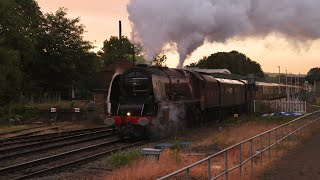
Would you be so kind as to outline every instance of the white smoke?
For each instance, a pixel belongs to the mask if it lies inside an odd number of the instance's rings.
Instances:
[[[163,47],[169,43],[175,44],[180,57],[180,61],[178,67],[181,68],[186,58],[195,50],[202,45],[206,40],[210,42],[224,42],[231,38],[262,37],[266,36],[271,33],[281,34],[291,42],[300,42],[316,40],[320,37],[320,13],[318,13],[320,5],[320,0],[130,0],[127,6],[130,20],[137,35],[146,49],[146,53],[147,59],[151,59],[155,53],[161,51]]]

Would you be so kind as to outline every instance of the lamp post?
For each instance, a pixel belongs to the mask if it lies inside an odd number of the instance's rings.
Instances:
[[[295,75],[295,91],[297,94],[298,91],[298,87],[297,89],[298,82],[297,81],[298,77],[299,76]]]
[[[281,90],[280,85],[281,81],[280,83],[280,66],[278,66],[279,70],[279,96],[281,94]]]
[[[293,89],[292,89],[294,85],[293,82],[293,75],[290,71],[291,76],[290,81],[291,88],[289,88],[289,92],[291,98],[292,97]]]
[[[287,70],[285,70],[286,72],[286,89],[287,101],[289,101],[289,95],[288,90],[288,86],[287,77],[288,79],[287,74]]]
[[[298,86],[300,86],[300,73],[299,71],[298,80]],[[298,87],[298,91],[299,93],[299,89]]]

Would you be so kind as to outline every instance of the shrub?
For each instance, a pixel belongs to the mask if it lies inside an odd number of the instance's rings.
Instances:
[[[112,166],[115,167],[119,167],[127,164],[141,157],[141,155],[139,151],[137,150],[131,150],[127,151],[123,151],[112,154],[110,160]]]
[[[10,119],[16,119],[18,118],[24,121],[35,117],[36,115],[36,110],[34,107],[26,105],[14,104],[15,105],[7,106],[0,108],[0,119],[2,122],[7,121]]]

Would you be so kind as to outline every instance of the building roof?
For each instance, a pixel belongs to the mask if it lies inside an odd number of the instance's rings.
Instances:
[[[185,69],[194,71],[198,72],[202,72],[210,74],[213,73],[220,73],[227,74],[231,74],[231,72],[227,69],[201,69],[197,67],[187,67],[183,69]]]

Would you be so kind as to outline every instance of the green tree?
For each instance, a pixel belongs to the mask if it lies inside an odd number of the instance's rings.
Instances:
[[[320,68],[318,67],[314,67],[316,68],[311,68],[308,72],[306,78],[307,81],[311,83],[315,81],[320,81]]]
[[[4,48],[0,46],[0,99],[0,106],[4,106],[11,103],[19,100],[19,94],[21,90],[22,74],[20,69],[18,65],[19,65],[19,53],[16,51]]]
[[[83,39],[84,27],[80,22],[80,18],[71,19],[67,18],[67,14],[65,9],[61,8],[54,13],[49,13],[45,15],[45,21],[42,28],[44,32],[39,36],[41,49],[40,56],[41,62],[40,60],[36,67],[38,70],[38,85],[42,87],[46,87],[50,89],[63,89],[73,87],[71,86],[83,85],[83,78],[92,75],[92,73],[96,71],[99,66],[99,62],[95,54],[90,52],[93,47],[90,42]]]
[[[204,57],[201,59],[195,64],[196,63],[190,64],[194,67],[197,67],[207,69],[226,69],[230,70],[231,73],[241,75],[255,74],[258,77],[263,78],[264,74],[261,68],[260,64],[252,60],[244,54],[240,53],[236,51],[232,51],[230,52],[220,52],[213,54],[212,54],[208,57]]]
[[[32,66],[36,59],[37,55],[37,38],[40,31],[39,28],[42,23],[43,17],[39,7],[34,0],[2,0],[0,3],[0,47],[1,51],[0,52],[2,67],[0,76],[2,77],[1,84],[5,87],[0,93],[5,93],[0,96],[5,97],[6,101],[8,101],[8,99],[15,100],[21,95],[23,90],[28,89],[32,84]],[[9,98],[11,94],[15,95]]]
[[[122,36],[121,41],[123,43],[120,43],[119,37],[113,36],[108,40],[108,39],[104,41],[102,49],[98,53],[101,58],[106,65],[110,64],[116,60],[121,59],[131,60],[133,59],[132,54],[133,56],[133,47],[134,45],[135,56],[135,60],[139,60],[143,59],[141,52],[142,52],[142,48],[141,44],[135,44],[131,43],[129,39],[125,36]],[[122,44],[122,48],[121,49],[121,44]]]
[[[167,59],[167,56],[165,54],[161,53],[156,53],[156,55],[152,62],[152,65],[162,67],[166,67],[166,64],[165,63]]]

